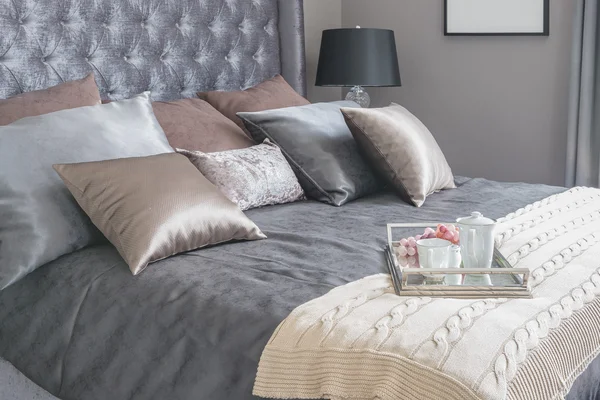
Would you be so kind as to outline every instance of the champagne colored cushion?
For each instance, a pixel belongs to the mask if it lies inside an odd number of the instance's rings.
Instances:
[[[169,153],[148,157],[119,159],[86,163],[54,165],[55,169],[71,192],[77,202],[100,230],[112,243],[129,266],[135,276],[145,269],[148,264],[182,252],[233,240],[254,240],[266,237],[254,223],[250,220],[194,167],[185,156],[175,153]]]
[[[368,165],[363,159],[340,111],[340,107],[360,107],[356,103],[349,101],[319,103],[302,106],[257,112],[237,113],[244,122],[255,141],[260,142],[267,138],[279,146],[293,169],[307,195],[316,200],[336,206],[340,206],[350,201],[375,192],[379,189],[380,184]]]
[[[183,99],[169,102],[153,102],[152,106],[156,117],[163,129],[172,147],[205,152],[216,152],[250,147],[256,144],[237,125],[206,102],[199,99]]]
[[[451,169],[446,160],[434,137],[423,123],[415,116],[402,106],[392,103],[389,107],[368,109],[342,108],[342,112],[348,126],[360,148],[376,170],[394,187],[405,201],[416,206],[421,206],[428,195],[439,190],[455,188],[454,178]]]
[[[142,94],[128,100],[119,101],[108,104],[64,110],[44,115],[24,118],[9,125],[0,127],[0,289],[8,286],[40,266],[61,256],[102,240],[102,236],[79,207],[52,168],[52,164],[102,160],[124,157],[145,156],[173,151],[153,113],[148,94]]]
[[[82,79],[66,82],[47,89],[23,93],[7,99],[0,100],[0,126],[9,124],[20,119],[30,116],[36,116],[67,109],[100,104],[101,101],[99,91],[95,82],[93,73]]]
[[[226,196],[243,210],[269,205],[282,204],[296,201],[305,198],[304,192],[291,168],[279,148],[266,138],[264,143],[245,149],[227,151],[208,154],[196,151],[177,149],[179,153],[185,155],[207,179],[217,186]]]
[[[253,87],[242,91],[235,91],[231,92],[223,91],[199,92],[198,96],[209,103],[220,112],[228,118],[236,123],[240,128],[245,129],[243,122],[236,115],[237,112],[253,112],[280,108],[298,106],[310,104],[310,102],[296,92],[285,80],[281,75],[276,76]]]

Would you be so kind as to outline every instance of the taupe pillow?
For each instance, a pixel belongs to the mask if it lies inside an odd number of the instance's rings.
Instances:
[[[267,139],[261,144],[245,149],[234,150],[207,154],[202,152],[177,149],[178,153],[186,155],[204,176],[221,190],[226,196],[243,210],[269,205],[283,204],[296,201],[305,198],[304,192],[293,171],[278,147]]]
[[[451,169],[446,160],[434,137],[423,123],[415,116],[403,107],[393,102],[389,107],[368,109],[342,108],[342,112],[349,128],[363,153],[383,178],[390,182],[404,200],[416,206],[421,206],[429,194],[442,189],[455,188],[454,179]]]
[[[165,132],[171,146],[191,150],[206,152],[218,152],[227,150],[247,148],[256,144],[237,125],[206,102],[199,99],[183,99],[169,102],[153,102],[152,106],[156,117]]]
[[[237,117],[236,112],[252,112],[289,107],[306,105],[311,103],[296,92],[285,80],[281,75],[276,76],[253,87],[242,91],[234,91],[230,92],[224,91],[199,92],[198,95],[201,99],[206,101],[228,118],[236,123],[240,128],[245,130],[245,126],[241,119]]]
[[[93,73],[82,79],[66,82],[47,89],[23,93],[7,99],[0,100],[0,126],[6,125],[23,118],[30,116],[36,116],[62,110],[80,107],[98,105],[101,101],[99,91],[95,82]]]
[[[86,163],[53,165],[78,203],[92,221],[117,249],[135,275],[144,270],[148,264],[182,252],[233,240],[251,240],[267,238],[257,226],[250,220],[194,167],[185,156],[175,153],[167,153],[148,157],[128,158]]]

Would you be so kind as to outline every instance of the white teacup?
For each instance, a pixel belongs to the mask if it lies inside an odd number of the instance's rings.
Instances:
[[[450,254],[452,243],[446,240],[437,238],[432,238],[428,239],[422,239],[417,242],[417,248],[419,256],[419,263],[422,268],[448,268],[448,264],[450,259]]]

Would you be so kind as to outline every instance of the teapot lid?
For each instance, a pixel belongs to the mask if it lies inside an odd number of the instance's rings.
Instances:
[[[470,217],[466,217],[457,219],[457,222],[461,224],[468,225],[480,226],[491,225],[495,224],[495,221],[489,218],[484,217],[480,212],[472,212]]]

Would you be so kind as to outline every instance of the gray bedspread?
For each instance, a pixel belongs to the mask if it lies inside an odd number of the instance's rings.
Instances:
[[[108,244],[90,247],[63,257],[45,266],[0,293],[0,355],[42,388],[64,400],[179,399],[252,399],[251,390],[261,351],[275,328],[295,307],[325,293],[334,287],[385,270],[381,249],[386,240],[385,223],[390,222],[449,220],[476,210],[492,217],[500,217],[524,205],[565,189],[539,185],[497,183],[478,179],[459,179],[459,188],[432,195],[420,209],[405,204],[393,194],[379,194],[350,203],[340,208],[309,201],[254,210],[247,213],[268,236],[269,240],[227,244],[183,254],[152,264],[141,275],[134,277],[116,251]],[[581,377],[572,392],[571,400],[593,399],[599,396],[599,360]]]

